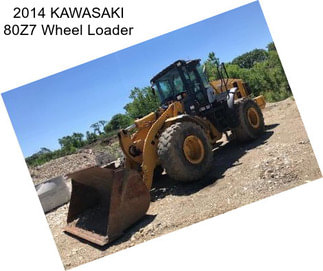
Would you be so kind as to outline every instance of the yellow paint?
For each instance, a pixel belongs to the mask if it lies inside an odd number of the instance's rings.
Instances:
[[[158,139],[156,135],[161,129],[167,119],[174,116],[178,114],[179,105],[177,105],[178,101],[169,105],[169,106],[156,121],[152,126],[149,131],[145,140],[143,152],[143,161],[142,165],[143,175],[143,180],[149,190],[150,190],[152,185],[154,168],[156,167],[158,159],[157,153],[157,149]]]
[[[183,149],[185,157],[189,162],[193,164],[197,164],[201,163],[205,155],[205,150],[202,141],[197,137],[193,135],[189,135],[191,136],[186,137],[183,144]]]
[[[183,105],[179,100],[168,105],[168,109],[159,108],[157,112],[153,112],[142,118],[135,120],[136,130],[132,135],[130,132],[120,131],[119,136],[120,145],[126,157],[126,167],[138,170],[142,173],[144,182],[149,190],[151,188],[153,177],[153,173],[155,168],[159,163],[157,152],[158,139],[160,131],[164,128],[179,121],[187,121],[182,119],[181,118],[180,114],[185,114]],[[187,145],[183,147],[186,157],[193,163],[198,163],[204,156],[204,148],[201,147],[199,140],[194,140],[190,137],[187,141]],[[222,133],[218,131],[215,127],[209,120],[195,116],[191,116],[192,120],[203,128],[208,138],[209,142],[213,145],[222,137]],[[248,96],[243,81],[240,79],[228,79],[227,87],[228,89],[232,88],[234,83],[238,86],[238,90],[235,96],[236,99]],[[210,84],[216,93],[220,93],[225,91],[225,87],[221,85],[221,80],[211,81]],[[266,103],[263,96],[254,97],[255,102],[263,109]],[[259,125],[257,119],[251,111],[249,118],[253,125]],[[134,156],[129,153],[130,148],[134,149],[138,152],[138,156]]]
[[[250,107],[247,111],[247,115],[249,123],[252,127],[256,129],[259,128],[260,124],[260,119],[259,115],[257,111],[254,107]]]
[[[266,102],[263,96],[261,95],[259,96],[258,96],[253,99],[258,105],[261,109],[264,109],[266,105]]]

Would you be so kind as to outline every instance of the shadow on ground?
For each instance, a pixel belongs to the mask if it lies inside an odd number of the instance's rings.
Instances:
[[[243,144],[239,144],[234,141],[231,141],[213,150],[214,158],[214,162],[213,166],[214,170],[211,170],[204,178],[199,181],[191,183],[184,183],[178,182],[169,178],[167,174],[158,176],[154,181],[153,186],[151,190],[151,201],[155,201],[163,198],[168,195],[172,195],[183,196],[192,194],[197,192],[205,187],[215,183],[219,179],[223,178],[227,169],[239,165],[239,159],[248,152],[247,151],[255,148],[266,143],[268,139],[272,136],[274,132],[272,130],[280,124],[273,124],[266,126],[265,133],[258,139],[248,143]]]

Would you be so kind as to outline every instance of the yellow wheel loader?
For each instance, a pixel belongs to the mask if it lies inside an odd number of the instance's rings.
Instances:
[[[240,79],[229,79],[224,65],[218,65],[218,74],[219,80],[208,82],[203,68],[198,59],[189,61],[179,60],[168,66],[151,79],[152,90],[159,98],[161,102],[160,108],[144,117],[134,121],[134,124],[118,133],[119,140],[125,159],[123,166],[118,168],[113,164],[103,167],[92,167],[68,175],[72,180],[72,192],[65,231],[96,244],[103,246],[121,236],[125,230],[143,217],[148,209],[150,202],[150,190],[152,186],[155,167],[165,169],[170,178],[182,182],[189,182],[196,181],[203,177],[213,166],[213,158],[212,149],[227,131],[231,131],[233,138],[239,141],[246,141],[258,138],[264,132],[264,120],[261,109],[265,107],[265,101],[262,95],[252,99],[247,84]]]

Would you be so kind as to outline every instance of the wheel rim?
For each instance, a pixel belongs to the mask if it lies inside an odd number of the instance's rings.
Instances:
[[[201,140],[197,137],[193,135],[189,135],[191,136],[186,137],[184,141],[183,148],[184,154],[186,158],[190,163],[195,164],[199,164],[203,160],[205,152],[203,144]]]
[[[252,127],[256,129],[259,128],[260,124],[260,120],[259,115],[256,109],[252,107],[250,107],[247,112],[247,115],[249,123]]]

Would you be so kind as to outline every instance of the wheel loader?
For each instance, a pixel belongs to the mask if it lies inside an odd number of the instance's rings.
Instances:
[[[118,135],[120,146],[124,154],[125,159],[122,167],[116,167],[113,163],[103,167],[93,167],[68,174],[72,181],[72,191],[65,230],[71,234],[98,245],[103,246],[121,236],[125,230],[142,218],[148,209],[150,202],[150,191],[154,177],[154,171],[165,170],[170,178],[182,182],[192,182],[201,179],[213,166],[213,155],[212,150],[224,134],[241,142],[252,140],[260,136],[264,130],[264,118],[261,110],[266,104],[262,95],[251,99],[248,85],[240,79],[229,78],[224,65],[218,65],[218,80],[209,83],[199,59],[187,61],[181,60],[176,61],[164,69],[151,79],[151,85],[154,95],[158,95],[160,102],[160,107],[154,112],[134,121],[133,125],[119,131]]]

